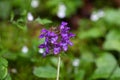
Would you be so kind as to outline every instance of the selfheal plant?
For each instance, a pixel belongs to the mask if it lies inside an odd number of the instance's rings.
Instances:
[[[51,52],[56,55],[57,54],[58,54],[62,51],[67,51],[68,49],[68,45],[72,46],[74,44],[70,41],[70,37],[71,38],[75,36],[76,35],[68,31],[70,30],[70,29],[67,24],[69,23],[65,22],[62,22],[60,26],[56,27],[51,27],[48,31],[47,29],[43,29],[42,28],[41,33],[39,37],[40,38],[45,38],[45,40],[43,44],[39,45],[39,48],[45,49],[45,53],[44,51],[43,56],[45,56]]]
[[[57,27],[51,27],[48,31],[47,29],[43,29],[42,28],[41,33],[39,37],[40,38],[45,38],[45,39],[44,43],[39,45],[39,48],[44,49],[45,49],[44,54],[43,52],[43,56],[47,56],[45,55],[52,53],[56,55],[60,53],[62,51],[67,51],[68,49],[69,44],[71,47],[73,44],[70,40],[70,38],[74,37],[76,35],[68,31],[70,30],[70,29],[67,24],[69,24],[67,22],[63,22]],[[59,80],[60,64],[60,60],[61,62],[60,56],[59,54],[58,59],[58,65],[57,72],[57,76],[56,80]]]

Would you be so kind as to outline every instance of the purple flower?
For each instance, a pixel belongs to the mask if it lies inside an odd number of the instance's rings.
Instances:
[[[58,54],[60,52],[61,48],[61,47],[59,44],[55,44],[54,47],[54,54]]]
[[[65,42],[61,42],[60,44],[63,50],[66,51],[67,51],[68,47],[68,44]]]
[[[64,27],[69,23],[65,22],[62,22],[60,26],[60,29],[64,29]]]
[[[45,49],[45,51],[43,55],[44,56],[46,56],[46,54],[52,53],[56,55],[57,54],[58,54],[62,51],[67,51],[68,49],[69,44],[71,47],[73,44],[70,40],[70,38],[74,37],[76,35],[68,31],[71,29],[66,25],[69,23],[65,22],[62,22],[60,26],[55,28],[51,28],[50,30],[43,29],[42,28],[41,33],[39,37],[40,38],[45,38],[45,40],[43,44],[39,45],[39,48],[41,48]]]
[[[41,32],[41,36],[40,34],[39,38],[44,38],[45,37],[47,32],[49,32],[45,29],[42,29]]]

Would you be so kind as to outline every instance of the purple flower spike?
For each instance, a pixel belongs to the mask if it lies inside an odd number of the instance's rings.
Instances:
[[[40,38],[45,38],[45,42],[38,47],[41,48],[45,49],[45,53],[44,51],[43,56],[45,56],[50,53],[56,54],[55,55],[60,53],[62,51],[67,51],[68,49],[69,44],[71,47],[73,44],[70,40],[70,38],[74,37],[76,35],[68,31],[71,29],[66,25],[69,23],[65,22],[62,22],[60,26],[57,28],[53,28],[53,27],[49,30],[43,29],[42,28],[41,33],[39,37]]]

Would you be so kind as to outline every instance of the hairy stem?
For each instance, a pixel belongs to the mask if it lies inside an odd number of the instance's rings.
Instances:
[[[58,61],[57,72],[57,76],[56,80],[59,80],[60,70],[60,63],[61,59],[59,55],[58,57]]]

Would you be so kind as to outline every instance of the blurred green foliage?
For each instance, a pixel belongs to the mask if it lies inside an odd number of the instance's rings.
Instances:
[[[1,57],[0,58],[0,80],[11,80],[11,79],[9,75],[7,67],[8,67],[8,63],[7,60]]]
[[[38,47],[44,40],[39,39],[40,30],[43,28],[48,28],[52,26],[57,26],[61,21],[65,21],[69,22],[69,26],[70,26],[72,31],[76,34],[76,37],[72,40],[75,46],[71,47],[70,46],[68,51],[62,54],[62,58],[60,76],[60,80],[120,80],[120,12],[118,0],[106,0],[106,2],[103,0],[0,0],[0,80],[55,80],[56,76],[57,60],[57,56],[49,55],[44,58],[42,56],[41,51]],[[60,18],[57,15],[60,3],[66,7],[65,18]],[[28,13],[32,13],[33,18],[32,22],[28,20]],[[34,8],[31,4],[35,1],[37,1],[38,6]]]

